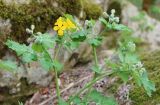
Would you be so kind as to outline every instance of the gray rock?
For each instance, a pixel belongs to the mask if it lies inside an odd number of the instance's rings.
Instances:
[[[19,4],[17,5],[24,4],[28,4],[32,1],[30,0],[1,0],[4,2],[9,5],[14,4]]]
[[[27,74],[28,72],[27,79],[29,83],[34,83],[42,86],[46,86],[49,85],[53,77],[53,76],[49,74],[49,72],[45,70],[36,62],[34,63],[31,64],[33,65],[29,66],[31,67],[27,69]]]
[[[160,27],[160,22],[157,20],[149,16],[145,13],[144,12],[144,17],[141,19],[137,21],[133,21],[133,17],[139,16],[140,12],[137,7],[132,4],[129,2],[127,2],[124,6],[122,10],[122,22],[125,24],[133,30],[133,35],[140,38],[149,44],[150,48],[150,49],[154,50],[159,48],[160,44],[160,35],[159,31]]]

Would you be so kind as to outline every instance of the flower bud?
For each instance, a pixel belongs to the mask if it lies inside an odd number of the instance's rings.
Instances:
[[[140,62],[139,62],[135,65],[139,68],[142,68],[143,66],[144,65]]]
[[[127,46],[129,51],[134,52],[136,48],[136,47],[135,43],[131,42],[129,42]]]
[[[85,25],[88,25],[89,24],[89,20],[85,20]]]
[[[141,68],[139,72],[141,76],[142,75],[144,75],[142,74],[146,71],[145,68]]]
[[[37,32],[37,35],[41,35],[42,33],[41,32]]]
[[[110,16],[105,12],[103,12],[103,16],[104,18],[108,18]]]
[[[35,29],[35,25],[31,25],[31,30],[34,30]]]
[[[115,17],[115,22],[118,23],[119,23],[120,19],[119,21],[119,17]]]
[[[111,14],[115,14],[115,9],[112,9],[111,12]]]
[[[33,32],[33,31],[27,28],[26,31],[28,34],[32,34]]]

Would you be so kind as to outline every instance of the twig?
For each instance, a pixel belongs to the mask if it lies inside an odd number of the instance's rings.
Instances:
[[[85,77],[74,83],[70,83],[67,87],[62,90],[61,90],[60,94],[66,91],[74,86],[75,86],[84,81],[84,80],[88,80],[87,79],[92,77],[92,75],[88,75],[90,76]],[[52,100],[58,96],[55,95],[46,100],[40,103],[39,105],[44,105],[48,102]]]

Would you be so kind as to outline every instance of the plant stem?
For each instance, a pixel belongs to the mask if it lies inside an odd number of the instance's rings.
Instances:
[[[59,44],[58,49],[56,49],[54,59],[56,60],[59,52],[62,46],[62,44]]]
[[[60,98],[60,91],[59,86],[58,73],[56,69],[56,68],[53,67],[55,75],[56,89],[56,93],[59,100]],[[59,52],[62,45],[60,44],[58,48],[55,53],[54,59],[56,60]],[[50,58],[50,59],[53,63],[53,60],[48,52],[43,45],[43,49]]]
[[[73,99],[78,96],[87,89],[88,89],[89,93],[90,92],[93,85],[99,80],[100,80],[106,76],[110,75],[114,73],[113,71],[109,71],[111,72],[107,72],[102,75],[99,75],[97,78],[97,73],[95,72],[93,79],[83,88],[72,97],[69,101],[70,102],[72,102]],[[96,47],[92,46],[93,50],[94,60],[95,62],[95,66],[98,66],[98,62],[96,50]]]
[[[113,71],[109,71],[111,72],[107,72],[102,75],[101,75],[98,77],[89,82],[87,85],[78,92],[77,91],[76,95],[73,96],[70,100],[71,103],[73,99],[77,96],[78,96],[88,88],[90,87],[97,82],[97,81],[102,79],[106,76],[108,76],[114,73]]]
[[[55,75],[56,89],[56,93],[59,100],[60,98],[60,93],[59,82],[58,73],[56,69],[57,68],[54,68]],[[56,60],[59,52],[62,46],[62,44],[59,44],[58,48],[55,53],[54,60]]]
[[[96,47],[93,46],[92,49],[93,47],[93,52],[94,56],[95,66],[98,66],[98,62],[96,50]]]
[[[92,46],[93,51],[92,49],[94,58],[95,66],[98,67],[98,60],[96,51],[96,47]],[[90,93],[92,89],[92,85],[88,87],[88,94],[86,100],[88,97],[88,96]],[[94,81],[98,74],[95,72],[94,71],[94,75],[91,81]]]
[[[55,71],[55,76],[56,88],[56,93],[59,100],[60,98],[60,90],[59,85],[58,74],[56,70]]]

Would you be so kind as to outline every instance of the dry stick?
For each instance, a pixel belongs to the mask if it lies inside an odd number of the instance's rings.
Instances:
[[[102,79],[106,76],[108,76],[114,73],[113,71],[109,71],[103,74],[99,77],[98,77],[93,81],[89,83],[76,94],[75,96],[77,96],[81,93],[87,89],[87,87],[91,86],[92,85],[97,82],[97,81]],[[70,83],[72,84],[68,85],[68,87],[62,90],[60,93],[62,93],[66,91],[72,87],[79,84],[81,82],[89,78],[90,77],[92,77],[92,75],[85,77],[81,79],[75,83]],[[56,96],[55,94],[54,96],[53,96],[39,104],[40,105],[44,105],[48,102],[57,97]]]
[[[107,71],[109,72],[104,73],[100,76],[96,78],[92,81],[87,84],[85,84],[87,85],[83,88],[77,93],[73,96],[74,97],[70,99],[70,103],[73,99],[74,98],[77,96],[78,96],[83,92],[94,84],[99,80],[103,79],[105,77],[113,74],[115,72],[111,71]]]
[[[81,79],[75,83],[70,83],[67,87],[62,90],[61,90],[60,94],[66,91],[74,86],[78,85],[80,83],[85,80],[87,80],[87,79],[92,77],[92,75],[90,75]],[[54,96],[53,96],[46,100],[40,103],[39,105],[44,105],[48,102],[57,97],[55,94]]]

